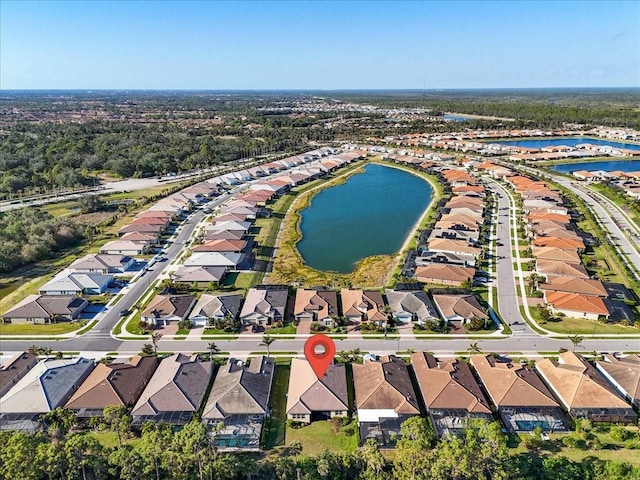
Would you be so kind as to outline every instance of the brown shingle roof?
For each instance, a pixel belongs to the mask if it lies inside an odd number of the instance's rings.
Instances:
[[[549,390],[535,372],[525,365],[515,365],[510,362],[499,362],[490,355],[472,355],[470,359],[494,404],[499,407],[558,407],[558,404]]]
[[[353,371],[356,405],[357,409],[394,409],[397,414],[419,414],[419,408],[406,365],[402,359],[392,355],[383,357],[376,361],[368,361],[361,365],[353,364]]]
[[[491,413],[489,403],[473,376],[469,367],[466,363],[455,359],[447,359],[443,361],[437,361],[433,355],[422,352],[417,352],[411,355],[411,361],[422,396],[428,409],[462,409],[472,413]]]

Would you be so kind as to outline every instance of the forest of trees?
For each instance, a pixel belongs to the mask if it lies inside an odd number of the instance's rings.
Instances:
[[[91,423],[94,429],[117,432],[118,444],[111,448],[104,447],[92,434],[71,430],[75,417],[73,413],[59,408],[45,415],[46,429],[36,434],[0,431],[0,478],[27,480],[92,480],[105,479],[140,480],[144,479],[199,480],[209,479],[224,480],[246,479],[257,480],[340,480],[592,480],[630,480],[639,478],[640,469],[623,462],[601,461],[592,456],[578,463],[557,455],[543,455],[536,452],[509,454],[507,440],[498,423],[476,422],[460,436],[447,436],[435,444],[427,422],[418,416],[402,424],[403,439],[398,442],[393,460],[388,460],[379,450],[375,441],[369,440],[354,453],[336,453],[327,451],[317,455],[306,455],[299,443],[295,442],[270,454],[218,453],[211,445],[207,431],[201,422],[195,420],[176,431],[168,424],[145,423],[138,441],[128,442],[130,419],[123,408],[107,407],[104,418]]]
[[[57,252],[77,244],[83,239],[82,227],[69,218],[62,217],[56,218],[35,208],[23,208],[25,209],[14,210],[0,214],[0,273],[12,271],[27,264],[50,258]]]
[[[264,92],[229,94],[178,92],[89,93],[75,92],[64,96],[54,93],[23,93],[3,94],[3,107],[0,111],[1,140],[0,145],[0,199],[22,194],[31,194],[92,184],[97,175],[104,173],[121,178],[141,177],[191,170],[272,152],[294,152],[309,148],[312,141],[361,140],[368,137],[413,132],[438,132],[472,128],[504,128],[502,121],[441,122],[417,118],[405,121],[389,120],[381,112],[341,110],[338,103],[326,102],[325,109],[301,116],[292,109],[296,102],[314,100],[313,92],[282,94]],[[640,111],[636,109],[640,96],[637,90],[596,91],[563,91],[387,92],[335,92],[330,95],[343,102],[355,102],[387,108],[428,108],[433,115],[444,111],[515,118],[510,127],[560,128],[565,122],[640,128]],[[327,120],[332,122],[331,128],[325,128]]]

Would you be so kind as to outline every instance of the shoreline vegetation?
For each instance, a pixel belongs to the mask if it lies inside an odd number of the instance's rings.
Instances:
[[[410,245],[414,242],[418,233],[439,199],[442,190],[428,175],[384,161],[377,157],[365,160],[361,166],[305,192],[292,203],[282,224],[278,241],[275,246],[277,253],[273,262],[273,268],[268,278],[270,284],[294,284],[303,286],[318,285],[327,285],[333,288],[342,287],[382,287],[386,285],[397,269],[397,265]],[[394,254],[369,256],[358,261],[352,273],[344,273],[317,270],[305,264],[302,256],[296,246],[304,238],[300,228],[302,211],[311,205],[313,197],[325,189],[341,185],[354,175],[361,173],[367,164],[377,164],[390,168],[396,168],[418,176],[431,185],[433,192],[431,200],[421,216],[409,233],[399,251]]]

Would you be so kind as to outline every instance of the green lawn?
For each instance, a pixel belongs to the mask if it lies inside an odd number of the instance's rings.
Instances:
[[[296,334],[296,327],[293,325],[287,325],[282,327],[269,329],[266,333],[271,334],[286,334],[291,335]]]
[[[286,397],[288,389],[290,369],[290,365],[276,364],[270,398],[270,402],[272,410],[271,417],[266,419],[263,434],[263,443],[266,449],[270,449],[278,445],[283,445],[285,441],[286,415]]]
[[[359,440],[359,434],[357,422],[353,420],[348,426],[342,426],[337,434],[333,434],[331,422],[327,421],[317,421],[301,428],[286,428],[286,439],[285,443],[288,445],[295,440],[300,441],[303,447],[302,452],[307,455],[311,455],[320,453],[326,450],[337,452],[353,452],[358,448]]]
[[[109,449],[117,447],[118,443],[117,436],[115,432],[105,431],[92,431],[85,434],[98,440],[102,446]],[[140,441],[140,438],[131,436],[128,438],[124,438],[122,441],[123,444],[134,445]]]
[[[265,272],[260,272],[242,273],[232,272],[225,276],[220,286],[225,292],[229,289],[236,290],[241,290],[245,291],[261,282]]]
[[[19,324],[0,324],[0,335],[23,335],[27,336],[34,335],[58,335],[67,333],[82,329],[86,325],[87,321],[80,321],[75,323],[67,322],[41,325]]]
[[[548,322],[540,325],[546,329],[557,333],[568,334],[596,334],[640,334],[640,330],[633,327],[627,327],[615,324],[603,324],[596,321],[564,317],[558,322]]]
[[[595,457],[603,461],[611,460],[619,462],[624,461],[640,467],[640,455],[637,450],[630,450],[625,447],[623,442],[618,442],[609,437],[609,426],[597,426],[592,431],[600,440],[603,447],[599,450],[581,449],[564,446],[561,439],[568,434],[550,434],[550,440],[544,443],[541,449],[541,454],[551,456],[564,456],[573,461],[578,462],[582,461],[585,457]],[[521,452],[527,452],[523,445],[520,443],[514,450]],[[629,427],[630,430],[638,431],[638,427]],[[522,434],[523,437],[529,434]],[[570,435],[577,435],[573,433]]]

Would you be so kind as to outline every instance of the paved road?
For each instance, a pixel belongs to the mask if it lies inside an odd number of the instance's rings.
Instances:
[[[498,311],[502,319],[511,326],[514,335],[518,336],[535,334],[522,317],[520,310],[519,298],[517,294],[517,288],[513,265],[514,261],[512,249],[512,228],[518,228],[512,224],[512,206],[508,192],[503,186],[493,180],[487,179],[487,186],[498,195],[498,208],[496,238],[497,236],[496,256],[494,260],[496,264],[496,279],[494,284],[497,288],[498,296]]]

